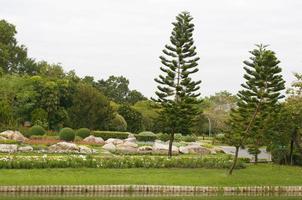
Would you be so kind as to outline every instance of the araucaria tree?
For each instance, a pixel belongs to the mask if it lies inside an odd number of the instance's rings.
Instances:
[[[200,88],[199,85],[202,81],[193,81],[191,75],[198,72],[198,63],[199,57],[196,56],[196,48],[194,45],[193,37],[194,25],[191,21],[193,19],[188,12],[181,12],[176,18],[176,22],[172,23],[174,27],[170,39],[171,44],[165,46],[163,53],[164,55],[159,57],[163,66],[160,68],[163,74],[159,75],[160,76],[154,80],[159,84],[157,88],[156,94],[158,98],[154,100],[162,105],[161,117],[163,118],[166,130],[170,133],[169,152],[169,157],[172,157],[172,146],[174,138],[174,133],[178,133],[189,134],[193,119],[197,115],[198,111],[195,105],[199,102],[196,98],[201,94],[197,92]]]
[[[237,108],[232,110],[230,116],[230,129],[226,134],[226,141],[231,145],[236,146],[235,155],[233,164],[230,169],[229,174],[232,174],[233,170],[236,165],[238,156],[239,148],[249,144],[251,144],[256,156],[259,152],[259,146],[261,145],[264,138],[262,129],[266,128],[264,122],[268,116],[276,111],[278,100],[285,97],[279,92],[284,89],[284,81],[281,74],[281,69],[278,65],[280,62],[273,51],[265,49],[268,46],[260,45],[255,45],[258,47],[250,52],[252,56],[249,61],[244,61],[245,66],[244,69],[246,73],[244,74],[245,84],[242,84],[243,89],[237,93],[238,99]]]

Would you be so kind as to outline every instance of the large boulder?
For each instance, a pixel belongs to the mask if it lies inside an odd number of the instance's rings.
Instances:
[[[153,148],[153,153],[160,154],[167,154],[169,149],[169,145],[168,144],[158,143],[160,142],[155,142],[153,145],[152,150]],[[178,154],[179,152],[179,151],[178,147],[174,146],[172,146],[172,154]]]
[[[121,144],[119,144],[116,146],[116,150],[117,150],[121,152],[128,153],[132,153],[137,152],[137,147],[139,146],[135,143],[131,142],[125,142]]]
[[[110,138],[106,140],[105,143],[107,144],[111,143],[115,145],[122,144],[123,142],[123,140],[114,138]]]
[[[96,137],[91,135],[82,140],[85,142],[91,143],[98,144],[102,145],[106,143],[105,142],[102,137]]]
[[[108,151],[115,151],[116,150],[116,146],[112,143],[109,143],[105,144],[102,148]]]
[[[1,132],[0,135],[1,136],[11,140],[19,141],[20,142],[25,142],[23,141],[29,140],[25,137],[18,131],[6,130],[8,131]]]
[[[129,142],[136,143],[137,141],[135,137],[131,138],[124,139],[124,142]]]
[[[0,152],[5,153],[13,153],[17,152],[18,148],[18,146],[14,144],[0,144]]]
[[[200,144],[194,143],[192,143],[186,146],[182,147],[179,148],[180,153],[187,154],[191,153],[192,154],[197,154],[206,155],[211,153],[212,152],[208,149],[199,145]]]
[[[28,145],[29,146],[24,146],[18,147],[18,151],[21,152],[32,152],[33,151],[33,147]]]
[[[80,145],[79,148],[79,152],[85,154],[90,154],[94,153],[93,149],[90,148],[86,146],[82,145]]]
[[[141,153],[152,153],[153,149],[152,146],[142,146],[138,148],[138,152]]]
[[[0,141],[3,141],[8,140],[6,137],[0,136]]]
[[[52,145],[49,147],[48,148],[49,152],[56,153],[66,153],[79,152],[80,150],[80,149],[77,145],[73,143],[63,142],[59,142],[59,143]]]

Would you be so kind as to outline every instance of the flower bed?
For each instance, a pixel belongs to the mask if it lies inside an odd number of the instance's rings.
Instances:
[[[84,167],[91,168],[219,168],[229,168],[232,163],[231,156],[216,156],[194,157],[174,157],[170,159],[165,156],[124,156],[102,157],[91,156],[77,155],[55,156],[50,156],[46,154],[42,156],[6,156],[0,157],[0,169],[22,169],[45,168],[80,168]],[[245,166],[243,161],[240,159],[236,167],[237,168],[244,168]]]

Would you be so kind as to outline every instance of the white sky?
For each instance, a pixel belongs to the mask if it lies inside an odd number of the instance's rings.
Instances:
[[[168,42],[175,16],[182,11],[189,11],[194,18],[195,30],[194,36],[199,55],[201,59],[199,63],[200,70],[195,78],[202,80],[201,91],[202,95],[209,95],[222,90],[227,90],[234,93],[239,89],[243,79],[243,66],[242,61],[249,58],[248,51],[253,49],[256,43],[270,44],[270,49],[274,50],[282,63],[283,74],[288,86],[293,80],[292,72],[302,72],[302,0],[296,0],[85,0],[0,0],[0,17],[7,20],[17,26],[19,43],[26,45],[30,56],[39,60],[45,60],[51,63],[61,63],[65,70],[75,69],[76,73],[81,76],[90,75],[97,79],[106,78],[110,75],[122,75],[130,79],[130,88],[139,90],[148,97],[154,95],[156,85],[153,79],[158,76],[160,64],[159,57],[164,46]]]

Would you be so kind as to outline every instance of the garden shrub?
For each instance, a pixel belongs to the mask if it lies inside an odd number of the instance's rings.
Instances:
[[[39,135],[40,135],[40,136],[45,134],[46,133],[45,129],[41,126],[37,125],[32,126],[29,130],[29,134],[30,136],[37,135],[35,136]]]
[[[90,129],[86,128],[81,128],[77,130],[75,134],[77,135],[75,136],[78,136],[84,139],[85,138],[89,136],[90,134]]]
[[[164,133],[158,133],[157,135],[157,139],[161,140],[162,141],[166,141],[170,140],[170,134]]]
[[[110,128],[110,130],[117,131],[126,131],[127,129],[127,123],[123,116],[119,115],[121,114],[116,114],[114,118],[111,121],[109,126]]]
[[[174,134],[174,140],[175,142],[179,142],[183,140],[183,137],[181,133],[178,133]]]
[[[140,134],[135,135],[136,139],[139,141],[155,141],[157,138],[156,134],[152,133],[154,132],[145,131],[143,132],[138,133]]]
[[[89,155],[86,156],[82,155],[74,155],[56,156],[46,155],[41,156],[12,156],[12,155],[0,157],[0,169],[23,169],[46,168],[81,168],[85,167],[90,168],[208,168],[225,169],[229,168],[232,164],[232,160],[230,155],[218,156],[190,157],[181,157],[181,156],[169,158],[166,156],[125,156],[103,157],[97,157]],[[240,158],[235,168],[244,168],[245,166],[244,162]]]
[[[195,142],[197,140],[197,136],[195,135],[185,135],[187,136],[183,136],[182,140],[186,142]]]
[[[218,134],[215,136],[215,138],[216,140],[223,143],[225,139],[225,135],[222,133]]]
[[[60,130],[59,136],[61,140],[68,141],[73,141],[75,138],[75,133],[73,129],[66,127],[68,128],[64,128]]]
[[[110,138],[124,139],[128,138],[129,132],[125,132],[111,131],[93,131],[92,134],[93,135],[97,137],[101,137],[105,140],[109,139]]]

